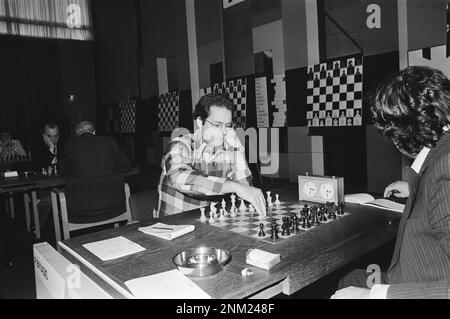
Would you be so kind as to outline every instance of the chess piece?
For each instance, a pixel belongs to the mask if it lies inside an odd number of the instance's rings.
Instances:
[[[209,223],[211,224],[215,223],[214,215],[215,215],[213,211],[210,211],[209,215],[210,213]]]
[[[42,168],[42,175],[46,176],[47,174],[47,170],[46,172],[45,168]]]
[[[222,199],[221,206],[224,211],[226,207],[226,204],[225,199]]]
[[[258,234],[258,237],[265,237],[266,235],[263,229],[264,228],[264,224],[260,223],[262,224],[259,224],[259,228],[260,230]]]
[[[279,194],[276,194],[275,197],[276,197],[275,204],[277,206],[279,206],[281,203],[279,199]]]
[[[269,191],[265,192],[267,193],[267,203],[268,207],[272,207],[273,205],[271,196],[271,192]]]
[[[232,209],[237,207],[235,205],[236,203],[236,196],[237,195],[233,194],[229,197],[231,197],[231,204],[232,202],[231,210],[234,210]]]
[[[349,61],[347,71],[348,69],[348,75],[353,75],[355,70],[353,63],[353,61]]]
[[[253,205],[249,205],[249,212],[255,212],[255,207],[254,209]]]
[[[211,201],[210,207],[210,211],[213,215],[215,217],[217,213],[217,208],[214,206],[218,203],[212,202]]]
[[[283,216],[282,223],[282,231],[281,235],[284,236],[288,236],[290,235],[289,222],[288,218],[285,216],[284,218]]]
[[[278,226],[276,220],[272,220],[271,225],[271,238],[272,240],[276,240],[279,239],[278,232]]]
[[[345,213],[344,209],[345,207],[344,203],[340,203],[339,206],[339,208],[337,214],[339,216],[343,216]]]
[[[245,204],[243,199],[241,199],[241,203],[239,209],[241,211],[246,211],[247,209],[247,208]]]
[[[230,217],[235,218],[237,216],[236,212],[236,208],[232,208],[231,210],[231,214]]]
[[[225,216],[225,212],[224,209],[220,209],[220,215],[219,219],[220,221],[224,221],[226,220]]]
[[[202,222],[206,222],[207,220],[207,218],[205,214],[205,207],[201,207],[203,208],[200,208],[201,213],[200,220]]]

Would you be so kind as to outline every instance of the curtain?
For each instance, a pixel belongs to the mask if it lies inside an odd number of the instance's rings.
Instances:
[[[62,92],[57,43],[53,40],[13,38],[0,37],[0,84],[0,126],[5,126],[12,130],[14,137],[20,140],[27,152],[30,150],[33,140],[38,138],[44,123],[48,121],[55,122],[61,126],[64,120]]]
[[[60,39],[85,40],[92,40],[92,26],[89,0],[0,0],[0,34],[5,34],[32,37]]]

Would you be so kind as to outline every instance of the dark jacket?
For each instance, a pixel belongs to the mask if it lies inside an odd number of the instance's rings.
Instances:
[[[112,138],[105,136],[99,136],[88,133],[86,133],[68,142],[65,147],[64,156],[61,165],[62,176],[78,178],[87,178],[114,175],[120,173],[124,173],[131,169],[131,162],[120,149],[117,144]]]
[[[48,167],[52,165],[52,161],[54,156],[50,151],[48,147],[45,143],[41,134],[32,144],[31,154],[33,166],[33,169],[37,172],[41,172],[43,167],[47,170]],[[57,145],[57,158],[58,166],[60,166],[63,152],[64,151],[63,147],[63,143],[59,142]]]
[[[450,298],[450,133],[443,135],[434,148],[430,150],[418,174],[410,168],[407,173],[407,179],[409,184],[410,194],[399,227],[395,249],[388,275],[389,286],[387,298],[436,298],[443,299]]]

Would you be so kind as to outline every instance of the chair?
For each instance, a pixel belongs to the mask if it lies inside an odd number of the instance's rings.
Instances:
[[[103,177],[67,179],[66,191],[59,189],[52,189],[52,198],[53,216],[55,224],[55,232],[56,242],[60,241],[60,235],[58,214],[61,218],[62,230],[64,240],[69,239],[71,231],[79,230],[114,223],[116,227],[120,221],[125,221],[129,224],[132,220],[129,203],[130,191],[128,184],[124,183],[123,175],[112,175]]]
[[[153,211],[157,204],[157,196],[158,198],[157,190],[151,190],[147,191],[138,193],[131,195],[130,200],[130,204],[131,212],[133,219],[142,222],[149,220],[153,218],[158,217],[153,215]]]

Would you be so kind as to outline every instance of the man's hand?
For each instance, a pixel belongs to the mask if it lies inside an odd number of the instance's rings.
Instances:
[[[55,146],[53,143],[45,133],[43,135],[43,139],[45,143],[49,148],[50,152],[52,152],[53,153]]]
[[[369,299],[370,297],[370,289],[350,286],[346,288],[336,291],[334,295],[331,296],[331,299]]]
[[[384,197],[387,198],[393,195],[399,198],[405,198],[409,197],[409,187],[407,182],[405,181],[397,181],[387,186],[384,192]]]
[[[242,199],[250,203],[260,215],[265,216],[266,214],[266,202],[262,192],[260,189],[247,185],[231,181],[228,181],[223,184],[222,191],[224,193],[235,193]]]

